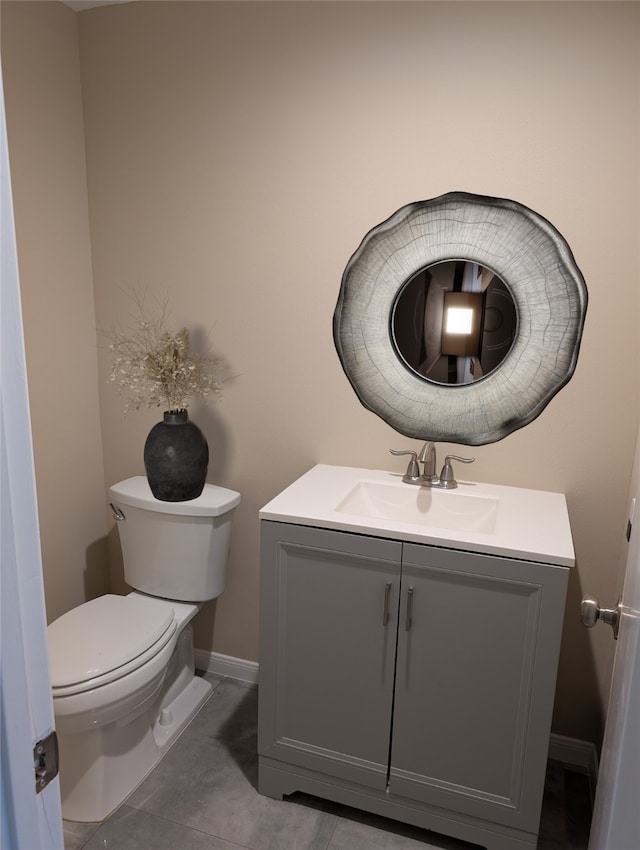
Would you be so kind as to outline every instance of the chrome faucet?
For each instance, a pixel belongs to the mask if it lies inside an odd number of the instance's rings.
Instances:
[[[439,476],[435,473],[436,465],[436,447],[432,441],[428,441],[423,446],[419,454],[412,450],[389,450],[395,456],[410,455],[410,459],[406,472],[401,479],[405,483],[442,489],[454,489],[459,485],[454,477],[451,461],[457,461],[465,463],[472,463],[476,458],[465,458],[453,455],[447,455],[442,469]],[[423,463],[423,473],[420,472],[419,463]]]
[[[418,462],[423,464],[423,478],[433,482],[437,480],[436,467],[436,449],[435,444],[431,441],[424,444],[417,458]]]

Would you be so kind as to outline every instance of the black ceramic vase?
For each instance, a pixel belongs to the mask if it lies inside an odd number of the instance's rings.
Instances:
[[[144,448],[144,461],[146,474],[152,493],[157,499],[170,502],[185,501],[197,498],[202,492],[206,479],[209,455],[207,441],[201,431],[189,418],[186,410],[164,412],[164,420],[156,424],[149,433]]]

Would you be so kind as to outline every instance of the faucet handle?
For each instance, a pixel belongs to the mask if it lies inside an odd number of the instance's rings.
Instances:
[[[457,488],[458,484],[454,477],[451,461],[455,460],[456,461],[466,463],[470,463],[474,462],[475,458],[465,458],[453,455],[447,455],[445,458],[445,462],[440,475],[440,481],[438,486],[443,489],[452,489]]]
[[[419,483],[421,479],[417,458],[417,453],[412,450],[396,450],[390,449],[390,453],[397,456],[406,455],[412,455],[411,459],[408,465],[407,470],[402,480],[406,483]]]

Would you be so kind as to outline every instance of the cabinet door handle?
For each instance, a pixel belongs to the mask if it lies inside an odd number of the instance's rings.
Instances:
[[[412,615],[414,592],[414,588],[410,587],[407,591],[406,619],[405,622],[405,631],[409,632],[412,626]]]
[[[384,602],[382,624],[383,626],[387,626],[390,618],[389,608],[390,602],[390,595],[392,586],[392,582],[387,582],[385,586],[384,597]]]

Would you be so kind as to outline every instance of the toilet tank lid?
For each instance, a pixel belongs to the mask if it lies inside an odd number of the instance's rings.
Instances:
[[[116,670],[141,655],[162,637],[175,619],[173,609],[165,604],[154,604],[155,600],[131,594],[125,597],[109,594],[82,604],[64,614],[47,627],[52,687],[59,688],[77,684]]]
[[[111,486],[109,492],[110,500],[115,501],[122,505],[127,505],[154,512],[185,516],[219,516],[230,511],[240,503],[240,494],[233,490],[216,485],[205,484],[202,494],[195,499],[186,501],[172,502],[159,500],[154,497],[145,476],[137,476],[125,480]]]

